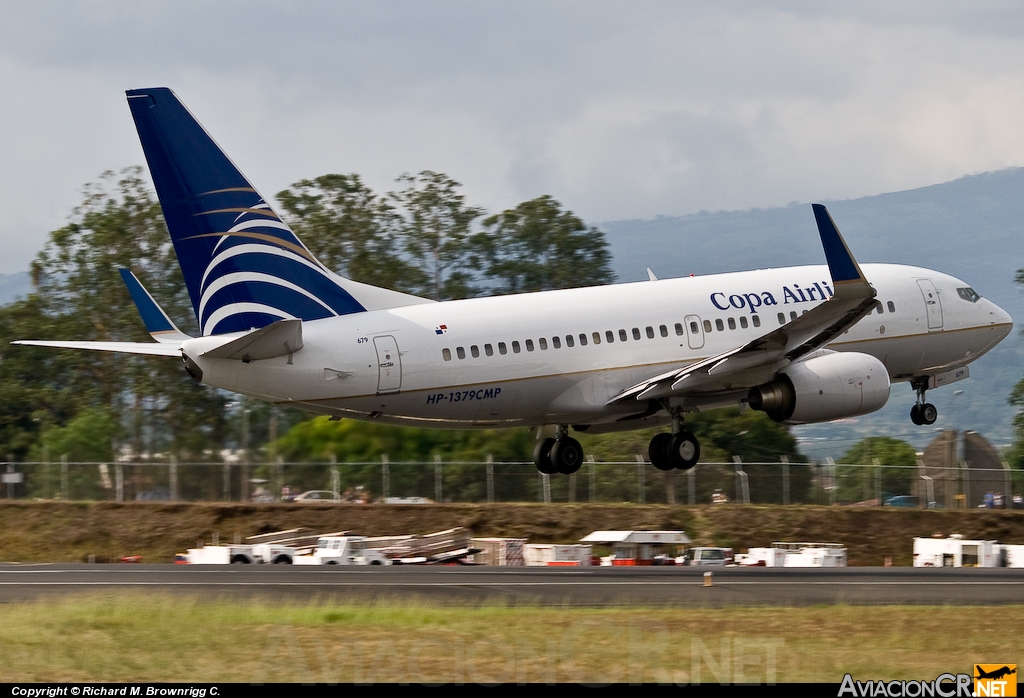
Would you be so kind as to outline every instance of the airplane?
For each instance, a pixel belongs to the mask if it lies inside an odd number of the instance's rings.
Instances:
[[[968,365],[1000,342],[1013,329],[1010,316],[963,281],[935,270],[895,264],[858,264],[824,205],[811,205],[827,264],[694,276],[621,284],[439,302],[340,278],[321,264],[230,160],[169,88],[129,90],[126,95],[202,335],[193,337],[181,332],[129,270],[120,272],[154,342],[19,341],[15,344],[109,351],[180,358],[192,378],[210,386],[332,417],[441,428],[527,427],[536,429],[535,466],[547,475],[576,473],[584,459],[583,448],[569,432],[602,433],[656,426],[669,428],[650,439],[648,458],[658,470],[691,469],[700,457],[700,443],[684,425],[689,412],[739,405],[755,409],[784,424],[821,422],[871,413],[887,403],[892,383],[907,381],[918,396],[910,418],[917,425],[933,425],[938,415],[925,392],[969,377]]]

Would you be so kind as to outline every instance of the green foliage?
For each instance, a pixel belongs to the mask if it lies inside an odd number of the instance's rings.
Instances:
[[[865,437],[852,447],[837,463],[843,464],[872,465],[877,461],[883,468],[836,468],[839,485],[838,498],[843,501],[860,501],[874,498],[880,481],[882,497],[910,493],[917,462],[916,452],[912,444],[892,437]]]
[[[439,301],[473,296],[478,293],[472,270],[472,253],[469,241],[472,223],[483,214],[483,209],[466,205],[464,196],[456,191],[460,184],[443,174],[431,171],[423,171],[416,175],[403,174],[397,181],[406,187],[389,195],[405,212],[400,223],[404,248],[419,274],[414,278],[420,294]]]
[[[1007,453],[1008,461],[1013,468],[1024,469],[1024,377],[1014,387],[1008,398],[1009,403],[1018,409],[1013,419],[1014,442]],[[1016,272],[1015,282],[1024,287],[1024,268]]]
[[[603,284],[613,281],[614,275],[609,266],[610,257],[603,233],[595,227],[588,227],[570,211],[564,211],[558,202],[546,195],[523,203],[483,221],[484,230],[473,237],[478,257],[477,263],[487,277],[500,283],[499,293],[516,293]]]

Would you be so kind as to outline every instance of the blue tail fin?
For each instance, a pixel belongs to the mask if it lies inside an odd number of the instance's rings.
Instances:
[[[278,320],[294,318],[312,320],[366,310],[312,254],[276,214],[168,88],[127,90],[128,101],[203,336],[261,328]]]

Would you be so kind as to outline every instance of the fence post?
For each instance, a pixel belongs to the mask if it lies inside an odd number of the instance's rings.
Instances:
[[[382,495],[385,500],[390,496],[390,484],[389,461],[388,454],[382,454],[381,458],[382,464]]]
[[[832,457],[826,457],[826,472],[830,472],[832,475],[826,475],[825,480],[826,483],[830,482],[832,486],[828,487],[829,493],[829,502],[831,506],[836,504],[837,489],[838,487],[836,465]]]
[[[741,503],[750,504],[749,485],[747,475],[742,467],[742,461],[740,456],[734,455],[733,460],[735,466],[736,488],[736,500]]]
[[[783,482],[783,505],[790,505],[790,486],[789,469],[790,463],[787,455],[781,455]]]
[[[121,463],[115,463],[115,498],[118,503],[122,503],[124,500],[124,492],[123,487],[124,483],[123,474],[123,467]]]
[[[284,476],[284,471],[283,456],[277,455],[275,459],[276,463],[276,467],[278,484],[278,501],[283,501],[283,494],[286,484]]]
[[[637,464],[638,488],[638,504],[645,504],[645,482],[646,464],[642,455],[636,453],[635,457]]]
[[[688,490],[688,504],[692,505],[696,505],[696,484],[695,480],[696,476],[696,466],[687,470]]]
[[[61,497],[62,501],[68,501],[69,495],[69,484],[68,461],[68,455],[64,453],[61,457]]]
[[[6,491],[8,500],[13,499],[13,494],[14,486],[13,477],[7,483]],[[14,471],[14,467],[13,463],[9,462],[6,465],[6,473],[12,475],[13,475]],[[11,460],[11,455],[7,457]]]
[[[593,455],[588,456],[589,470],[589,500],[591,504],[596,503],[596,464]]]
[[[1010,466],[1007,461],[1002,461],[1001,464],[1004,470],[1005,486],[1006,493],[1003,498],[1004,508],[1008,509],[1012,507],[1012,479]]]
[[[435,454],[434,459],[435,493],[435,501],[439,503],[443,502],[442,477],[442,466],[440,454]]]
[[[872,458],[873,462],[875,474],[875,498],[878,506],[882,506],[882,465],[879,458]]]
[[[550,476],[547,474],[538,472],[540,476],[540,492],[543,503],[547,504],[551,504],[550,481]]]
[[[668,505],[676,505],[676,495],[675,486],[676,470],[672,470],[663,472],[663,479],[666,492],[666,499]]]
[[[42,458],[44,465],[45,481],[45,485],[43,489],[43,494],[44,498],[49,498],[48,495],[52,491],[51,468],[48,447],[44,446],[42,448]]]
[[[178,463],[176,455],[172,454],[169,461],[169,497],[170,501],[174,502],[178,500],[178,476],[177,469]]]
[[[231,501],[230,482],[230,462],[225,461],[223,468],[223,501]]]
[[[962,476],[964,500],[964,509],[971,509],[970,482],[969,469],[965,460],[960,460],[958,463]]]
[[[487,501],[490,505],[494,503],[494,464],[493,455],[488,454],[486,458],[486,477],[487,497]]]
[[[335,454],[331,454],[329,459],[331,464],[330,472],[331,484],[331,488],[334,502],[340,501],[340,475],[337,466],[337,459]]]

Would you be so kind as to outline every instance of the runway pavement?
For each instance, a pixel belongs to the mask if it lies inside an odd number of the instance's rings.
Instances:
[[[835,603],[879,605],[895,604],[990,605],[1024,604],[1024,569],[975,569],[853,568],[821,569],[771,568],[627,567],[606,568],[416,567],[343,567],[136,565],[127,564],[0,564],[0,603],[84,593],[154,592],[184,594],[204,598],[257,598],[282,601],[351,600],[418,600],[459,604],[491,602],[569,606],[665,605],[698,607],[775,605],[792,606]],[[704,573],[711,570],[713,586],[704,586]]]

